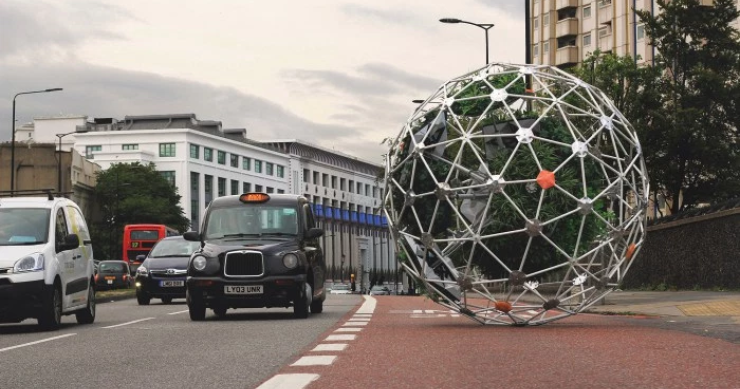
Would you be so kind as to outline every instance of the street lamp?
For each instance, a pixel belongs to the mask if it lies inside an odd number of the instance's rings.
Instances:
[[[459,19],[453,18],[443,18],[438,21],[443,23],[454,24],[460,23],[473,25],[478,27],[484,29],[485,33],[486,51],[486,66],[489,62],[489,54],[488,41],[489,43],[488,34],[488,30],[494,26],[494,24],[482,24],[465,21]]]
[[[13,99],[12,106],[12,125],[11,129],[12,133],[11,148],[11,168],[10,177],[11,183],[10,187],[11,193],[15,190],[15,135],[16,131],[15,126],[16,98],[21,95],[54,92],[63,90],[63,88],[50,88],[50,89],[31,91],[21,92],[16,94]]]
[[[57,136],[59,141],[59,146],[57,162],[58,172],[58,190],[61,195],[62,191],[62,165],[61,161],[62,157],[62,139],[66,136],[78,133],[84,133],[88,130],[83,130],[81,131],[75,131],[67,133],[60,134],[56,134],[56,138]]]

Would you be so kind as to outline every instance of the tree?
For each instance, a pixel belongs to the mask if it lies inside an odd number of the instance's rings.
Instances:
[[[740,188],[740,156],[737,152],[738,138],[737,129],[740,122],[740,111],[737,100],[740,95],[740,44],[737,30],[730,25],[740,14],[734,0],[715,0],[712,7],[701,6],[697,0],[656,0],[662,12],[654,16],[646,11],[636,11],[644,26],[650,42],[659,54],[654,65],[664,69],[661,82],[654,84],[659,91],[662,106],[654,116],[663,118],[659,123],[647,123],[652,127],[644,133],[653,148],[650,162],[652,166],[651,177],[672,201],[671,212],[675,213],[704,202],[720,201],[735,196]]]
[[[97,183],[95,189],[96,202],[105,216],[105,220],[93,229],[93,240],[98,257],[110,257],[115,258],[120,251],[123,226],[127,224],[149,223],[166,225],[176,229],[181,232],[186,231],[189,225],[189,221],[184,215],[184,211],[179,204],[181,197],[175,187],[159,172],[155,170],[154,164],[143,165],[137,162],[130,164],[113,164],[109,169],[97,173]]]

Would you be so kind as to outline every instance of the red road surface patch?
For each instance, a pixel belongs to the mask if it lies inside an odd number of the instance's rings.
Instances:
[[[347,387],[360,388],[475,388],[489,387],[536,388],[586,387],[592,388],[740,388],[740,348],[731,343],[684,333],[632,325],[627,321],[600,315],[581,314],[539,327],[517,327],[483,326],[463,317],[448,316],[412,319],[410,313],[391,313],[392,311],[439,310],[444,308],[423,297],[381,296],[370,322],[344,351],[329,353],[313,353],[307,350],[304,354],[338,355],[330,366],[284,367],[279,373],[315,373],[321,376],[307,388]]]

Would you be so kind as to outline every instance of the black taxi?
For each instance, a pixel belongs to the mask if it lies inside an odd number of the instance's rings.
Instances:
[[[316,227],[312,208],[304,196],[284,194],[246,193],[241,195],[224,196],[213,200],[209,205],[204,216],[201,232],[191,231],[183,235],[186,240],[201,242],[201,248],[193,252],[188,263],[186,283],[186,298],[191,320],[204,320],[207,308],[212,309],[216,316],[221,317],[231,308],[293,307],[294,316],[305,319],[309,313],[321,313],[326,295],[324,287],[326,267],[322,251],[317,240],[324,232]]]

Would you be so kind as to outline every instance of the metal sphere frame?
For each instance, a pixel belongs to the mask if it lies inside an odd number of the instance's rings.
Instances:
[[[483,324],[510,325],[540,325],[583,312],[617,288],[644,243],[649,187],[641,146],[634,129],[606,95],[597,88],[554,66],[493,63],[447,82],[415,109],[398,136],[391,141],[385,168],[384,210],[405,271],[421,285],[425,293],[438,303]]]

